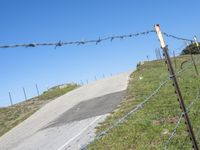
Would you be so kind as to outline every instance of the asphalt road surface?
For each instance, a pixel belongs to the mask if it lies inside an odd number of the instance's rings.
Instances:
[[[128,82],[131,72],[128,72],[117,75],[103,79],[81,87],[66,94],[47,104],[27,119],[7,133],[0,138],[0,150],[67,150],[77,150],[88,143],[94,139],[95,135],[95,128],[100,122],[104,121],[107,116],[113,109],[117,107],[123,98],[126,92]]]

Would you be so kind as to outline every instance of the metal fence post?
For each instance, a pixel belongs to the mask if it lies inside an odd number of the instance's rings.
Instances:
[[[159,48],[158,50],[160,59],[162,59],[161,53]]]
[[[191,55],[191,59],[193,63],[197,77],[199,74],[199,73],[195,62],[193,56],[191,52],[190,57]]]
[[[38,90],[38,86],[39,85],[35,84],[36,89],[38,97],[40,95],[39,88]]]
[[[12,107],[13,104],[12,99],[11,92],[9,92],[9,97],[11,105]]]
[[[199,74],[195,61],[193,57],[192,51],[190,49],[190,56],[194,66],[197,77]],[[187,47],[189,47],[189,44],[187,42]],[[197,46],[198,48],[198,43]]]
[[[184,100],[181,93],[178,82],[177,81],[176,76],[174,72],[173,66],[172,66],[170,58],[168,52],[168,47],[166,45],[161,31],[160,28],[159,24],[155,25],[155,30],[157,34],[158,38],[160,42],[161,47],[163,50],[163,54],[165,58],[165,63],[167,64],[170,77],[173,83],[174,89],[175,87],[175,92],[177,96],[179,103],[181,109],[184,114],[183,116],[185,120],[185,122],[187,126],[187,131],[189,132],[190,138],[192,141],[193,146],[194,150],[198,150],[198,147],[196,139],[193,131],[192,126],[190,122],[189,116],[188,116],[186,108],[184,102]]]
[[[157,49],[155,49],[156,59],[159,60],[158,52]]]
[[[24,87],[23,86],[23,91],[25,99],[26,101],[27,99],[27,97],[26,92]]]
[[[177,68],[177,64],[176,60],[175,51],[173,51],[174,62],[175,68],[176,70]]]

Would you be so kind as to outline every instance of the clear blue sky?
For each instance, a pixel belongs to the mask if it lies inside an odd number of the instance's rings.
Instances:
[[[157,23],[161,24],[162,30],[180,36],[192,39],[194,34],[200,37],[199,31],[200,23],[199,19],[200,13],[199,9],[200,1],[196,0],[185,1],[181,0],[165,0],[167,1],[156,0],[83,0],[0,0],[0,17],[1,21],[0,28],[0,45],[11,44],[37,42],[45,42],[68,41],[88,39],[95,39],[99,37],[104,37],[112,35],[119,35],[129,33],[149,30],[153,29],[153,25]],[[103,74],[107,76],[132,69],[134,69],[138,61],[146,60],[148,54],[151,60],[155,58],[155,48],[160,46],[154,33],[152,35],[124,40],[116,40],[112,42],[104,42],[97,45],[91,44],[80,46],[65,46],[54,49],[54,47],[21,48],[9,49],[0,49],[0,106],[4,106],[9,104],[8,92],[10,91],[12,95],[15,104],[23,99],[22,86],[26,89],[28,98],[37,94],[34,85],[38,84],[40,91],[44,91],[48,87],[63,83],[71,82],[90,81],[94,80],[94,75],[101,79]],[[166,41],[171,49],[175,49],[177,53],[181,50],[176,48],[182,47],[183,42],[178,42],[167,38]]]

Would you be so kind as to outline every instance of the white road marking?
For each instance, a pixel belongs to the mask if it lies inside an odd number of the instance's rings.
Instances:
[[[81,130],[78,134],[73,137],[65,143],[59,148],[56,150],[62,150],[64,148],[71,142],[79,136],[93,124],[103,116],[99,116],[87,126]]]

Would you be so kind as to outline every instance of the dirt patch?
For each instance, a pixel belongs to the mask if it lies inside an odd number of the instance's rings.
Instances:
[[[174,116],[176,117],[171,117],[163,118],[159,120],[153,120],[152,123],[154,125],[159,125],[168,123],[173,124],[177,123],[177,122],[179,118],[179,116]]]

